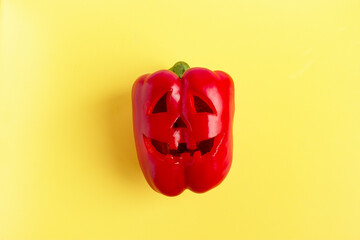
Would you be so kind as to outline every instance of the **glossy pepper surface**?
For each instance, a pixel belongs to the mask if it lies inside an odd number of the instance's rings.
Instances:
[[[139,162],[146,180],[153,189],[168,196],[175,196],[183,192],[187,188],[198,193],[206,192],[221,183],[229,171],[232,159],[232,126],[234,111],[234,86],[231,76],[221,71],[211,71],[205,68],[190,68],[185,62],[178,62],[169,70],[161,70],[151,74],[143,75],[135,81],[132,91],[133,119],[134,135]]]

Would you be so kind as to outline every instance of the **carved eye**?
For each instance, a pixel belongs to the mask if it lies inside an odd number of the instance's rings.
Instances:
[[[197,113],[204,112],[213,113],[213,111],[208,104],[199,97],[197,96],[193,96],[195,109]]]
[[[167,93],[165,95],[160,98],[154,107],[152,112],[153,114],[156,113],[166,112],[167,111],[167,107],[166,103]]]

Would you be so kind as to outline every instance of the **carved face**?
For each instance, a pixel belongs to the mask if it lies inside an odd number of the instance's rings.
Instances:
[[[223,72],[214,72],[201,68],[192,68],[187,71],[181,79],[171,72],[166,70],[141,77],[133,87],[133,108],[135,137],[140,165],[150,185],[156,190],[168,195],[177,195],[187,188],[197,192],[204,192],[220,183],[226,175],[231,165],[232,149],[232,121],[234,109],[233,98],[233,86],[231,78]]]

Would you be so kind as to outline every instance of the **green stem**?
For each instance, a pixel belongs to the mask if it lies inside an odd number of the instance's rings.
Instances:
[[[182,61],[180,61],[176,63],[175,64],[172,68],[168,69],[173,72],[180,78],[182,78],[183,75],[186,70],[190,68],[188,64]]]

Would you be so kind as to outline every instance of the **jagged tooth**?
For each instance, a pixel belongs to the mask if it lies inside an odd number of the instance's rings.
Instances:
[[[195,160],[200,158],[201,157],[201,153],[200,150],[198,150],[194,153],[193,157]]]
[[[189,165],[195,164],[199,162],[201,157],[201,153],[199,149],[198,151],[194,151],[196,152],[192,155],[191,161],[189,161]]]
[[[188,138],[187,144],[187,148],[193,150],[197,148],[197,145],[195,139],[191,138],[189,140]]]

